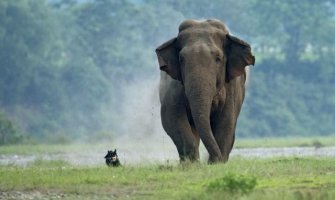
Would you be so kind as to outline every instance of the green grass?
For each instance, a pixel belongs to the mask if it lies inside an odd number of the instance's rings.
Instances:
[[[56,193],[63,194],[62,199],[107,199],[111,198],[126,199],[258,199],[335,199],[335,158],[315,158],[311,157],[299,158],[251,159],[233,158],[226,164],[207,165],[198,163],[196,164],[170,165],[126,166],[118,168],[109,168],[105,166],[91,167],[75,167],[64,161],[48,161],[38,160],[28,167],[0,166],[0,191],[9,193],[13,191],[22,191],[26,193],[38,191],[43,194]]]
[[[0,166],[0,197],[9,195],[8,199],[17,199],[17,194],[27,194],[26,199],[39,199],[40,194],[47,199],[53,198],[72,199],[203,199],[269,199],[273,200],[280,199],[335,199],[335,158],[320,157],[320,158],[311,157],[295,158],[250,159],[234,157],[226,164],[209,165],[203,164],[186,164],[180,165],[174,164],[129,165],[119,168],[109,168],[105,166],[86,167],[74,166],[65,161],[59,160],[48,161],[39,159],[26,167],[22,167],[10,165],[6,166]],[[0,154],[10,154],[35,155],[48,153],[95,152],[108,149],[110,144],[103,143],[99,144],[27,145],[0,146]],[[335,146],[335,136],[327,137],[303,138],[286,138],[236,139],[235,148],[274,147],[291,147],[295,146],[312,147]],[[123,145],[123,148],[133,148],[131,143],[128,147]]]
[[[263,148],[272,147],[317,147],[315,148],[330,146],[335,146],[335,134],[330,136],[306,137],[292,137],[270,138],[254,138],[250,139],[242,138],[237,138],[235,142],[235,148],[250,148],[265,147]]]
[[[107,144],[34,144],[36,145],[22,144],[23,145],[17,144],[19,145],[10,145],[0,146],[0,154],[14,154],[29,155],[34,154],[55,153],[60,153],[77,152],[85,150],[88,151],[96,150],[100,148],[107,149]]]

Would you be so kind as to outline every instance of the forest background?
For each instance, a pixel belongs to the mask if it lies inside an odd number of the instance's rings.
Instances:
[[[273,0],[269,1],[257,0],[213,0],[209,1],[193,0],[169,0],[165,1],[141,0],[0,0],[0,144],[18,143],[30,141],[39,142],[68,142],[80,138],[87,141],[106,140],[134,132],[143,137],[153,135],[159,125],[158,86],[159,70],[154,50],[159,45],[177,34],[179,24],[185,19],[190,18],[200,19],[215,18],[225,21],[231,33],[250,43],[256,56],[256,65],[251,67],[246,98],[238,123],[237,137],[327,136],[335,133],[335,36],[335,2],[328,0]]]

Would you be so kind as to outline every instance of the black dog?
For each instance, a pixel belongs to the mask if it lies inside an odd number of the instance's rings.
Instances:
[[[118,156],[116,150],[116,149],[113,151],[108,150],[108,152],[106,156],[104,157],[106,160],[106,164],[109,166],[113,167],[117,167],[121,166],[121,164],[118,158]]]

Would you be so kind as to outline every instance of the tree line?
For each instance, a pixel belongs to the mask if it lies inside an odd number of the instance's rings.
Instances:
[[[265,136],[309,135],[328,135],[334,133],[335,109],[335,60],[333,56],[335,52],[335,39],[332,34],[335,30],[335,4],[328,0],[312,1],[274,0],[270,1],[254,0],[250,1],[236,0],[215,0],[207,2],[198,0],[171,0],[160,2],[153,0],[96,0],[88,1],[66,0],[1,0],[0,8],[0,144],[19,141],[26,137],[42,139],[88,136],[93,133],[111,131],[117,135],[120,109],[119,103],[123,97],[123,85],[138,79],[159,76],[159,72],[154,52],[156,46],[176,35],[179,23],[186,18],[217,18],[223,20],[228,26],[231,32],[251,43],[257,59],[256,66],[252,67],[247,96],[238,124],[237,135],[246,137]]]

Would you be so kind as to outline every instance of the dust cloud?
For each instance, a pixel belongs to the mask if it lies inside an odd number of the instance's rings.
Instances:
[[[137,80],[131,83],[123,88],[123,101],[121,107],[122,114],[120,115],[123,120],[120,125],[121,133],[122,137],[141,138],[148,136],[153,136],[158,134],[160,135],[164,132],[161,126],[159,108],[160,110],[160,106],[158,94],[158,90],[159,78],[152,78],[147,80]]]
[[[178,160],[178,155],[175,146],[162,128],[160,116],[159,87],[159,76],[146,79],[138,79],[123,87],[122,101],[120,105],[121,109],[121,113],[119,114],[118,131],[117,137],[112,142],[113,148],[117,148],[119,156],[123,159],[124,162],[133,163],[140,163],[141,161],[150,162],[164,162],[170,160]]]

